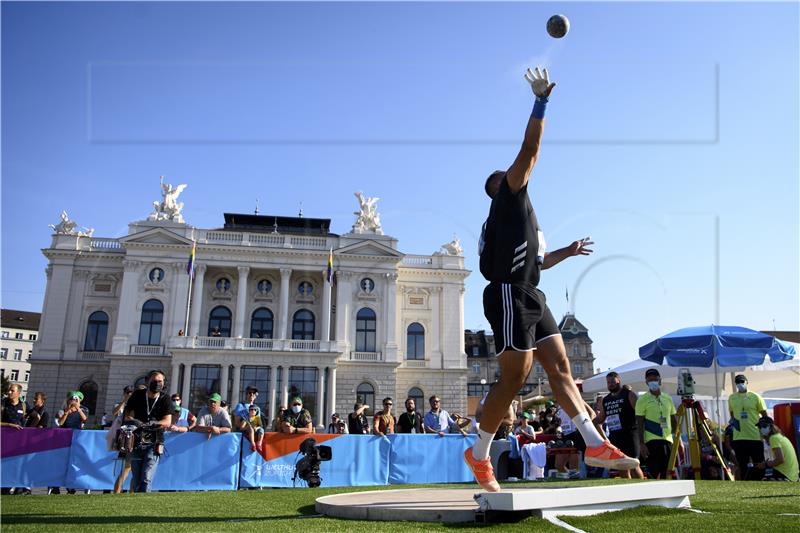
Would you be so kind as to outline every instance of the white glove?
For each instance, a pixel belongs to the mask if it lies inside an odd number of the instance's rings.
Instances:
[[[532,90],[536,97],[541,98],[548,98],[556,83],[550,83],[548,76],[547,68],[541,70],[537,66],[533,71],[529,67],[524,76],[525,80],[531,85]]]

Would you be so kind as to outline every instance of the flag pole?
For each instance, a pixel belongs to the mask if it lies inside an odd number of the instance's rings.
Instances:
[[[196,242],[193,235],[192,249],[190,256],[189,265],[187,269],[187,273],[189,276],[189,282],[187,296],[187,303],[184,326],[184,335],[188,337],[189,335],[189,318],[191,303],[191,298],[195,266]]]

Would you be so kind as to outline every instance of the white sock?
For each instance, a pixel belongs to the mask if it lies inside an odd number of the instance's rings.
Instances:
[[[572,420],[581,434],[585,442],[587,447],[594,447],[602,445],[605,439],[601,436],[593,424],[587,413],[582,411],[577,414]]]
[[[478,438],[472,450],[473,459],[478,460],[484,460],[490,457],[490,447],[496,433],[491,433],[478,429]]]

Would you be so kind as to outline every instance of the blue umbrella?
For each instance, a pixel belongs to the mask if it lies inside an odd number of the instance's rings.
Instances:
[[[747,366],[763,364],[767,355],[773,363],[792,359],[797,352],[794,347],[767,334],[741,327],[711,325],[707,326],[684,328],[670,333],[639,348],[639,357],[661,365],[665,358],[669,366],[696,367],[710,367],[715,363],[719,366]]]

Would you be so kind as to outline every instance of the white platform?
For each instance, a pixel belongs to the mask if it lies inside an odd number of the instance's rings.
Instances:
[[[495,493],[482,492],[475,495],[480,511],[535,511],[543,517],[562,515],[582,516],[646,505],[651,505],[672,508],[690,508],[689,496],[695,495],[694,481],[689,480],[678,481],[658,481],[587,487],[524,489],[510,489]]]
[[[649,482],[632,482],[628,484],[582,487],[554,486],[547,484],[516,488],[507,488],[497,493],[486,493],[476,488],[438,488],[385,490],[347,493],[321,497],[316,500],[316,511],[331,517],[367,520],[413,521],[426,522],[473,522],[481,515],[528,512],[534,516],[550,519],[560,515],[582,516],[646,505],[651,505],[672,508],[685,508],[690,506],[688,497],[695,494],[694,481],[653,481]]]

